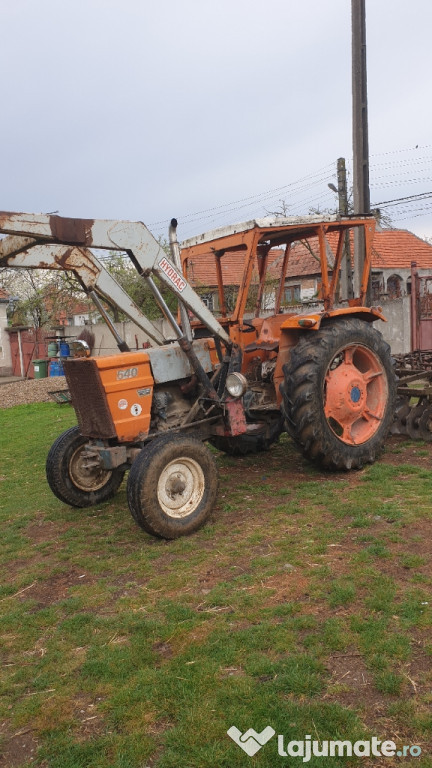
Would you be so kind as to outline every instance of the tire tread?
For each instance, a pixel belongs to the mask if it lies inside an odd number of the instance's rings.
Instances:
[[[287,431],[306,457],[328,469],[336,471],[362,468],[365,463],[373,463],[382,449],[393,419],[396,388],[389,345],[383,340],[382,335],[365,321],[355,318],[342,320],[333,320],[322,326],[320,330],[303,336],[292,351],[290,361],[283,366],[284,379],[280,386],[282,397],[282,407]],[[324,415],[324,405],[320,393],[320,386],[328,366],[340,347],[352,343],[359,343],[371,349],[379,358],[387,376],[388,390],[388,399],[381,426],[370,440],[356,446],[345,444],[336,436],[326,422]]]

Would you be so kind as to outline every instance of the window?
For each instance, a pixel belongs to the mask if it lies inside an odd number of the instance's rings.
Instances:
[[[301,288],[300,284],[296,284],[298,285],[285,286],[284,303],[286,304],[295,304],[300,302]]]
[[[384,292],[384,286],[383,273],[376,273],[371,275],[371,296],[373,302],[379,302],[380,295]]]
[[[398,298],[402,296],[402,279],[399,275],[395,274],[389,277],[387,281],[387,292],[390,299]]]
[[[213,312],[215,307],[214,306],[214,297],[213,293],[208,292],[210,293],[204,293],[200,295],[200,297],[203,302],[209,310]]]

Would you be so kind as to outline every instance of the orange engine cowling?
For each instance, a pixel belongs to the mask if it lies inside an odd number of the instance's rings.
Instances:
[[[149,432],[154,381],[151,370],[149,356],[144,352],[132,352],[98,358],[77,359],[65,361],[64,366],[65,374],[81,432],[86,437],[97,439],[116,439],[120,442],[133,442],[144,439]]]

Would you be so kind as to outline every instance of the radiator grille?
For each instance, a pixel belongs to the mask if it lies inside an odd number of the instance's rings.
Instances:
[[[105,439],[116,437],[116,432],[99,372],[95,361],[91,359],[64,360],[64,370],[73,406],[76,412],[79,426],[82,434],[86,437]]]

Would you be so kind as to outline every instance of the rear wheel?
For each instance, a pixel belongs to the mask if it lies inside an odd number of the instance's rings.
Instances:
[[[165,435],[156,439],[143,449],[134,462],[129,474],[127,489],[129,507],[134,520],[148,533],[162,538],[173,539],[193,532],[203,525],[210,514],[216,499],[218,480],[216,465],[209,450],[199,439],[177,435]]]
[[[361,467],[366,463],[372,463],[382,448],[394,416],[396,386],[389,346],[383,340],[381,334],[366,322],[355,318],[330,322],[317,332],[313,332],[302,338],[292,352],[290,362],[284,366],[284,381],[281,387],[287,430],[302,449],[305,456],[329,469],[342,470]]]
[[[48,483],[53,493],[63,502],[76,507],[87,507],[102,503],[115,495],[123,479],[124,471],[119,469],[107,470],[100,467],[88,467],[84,453],[88,440],[80,434],[79,426],[71,428],[58,437],[50,449],[46,464],[46,474]]]

